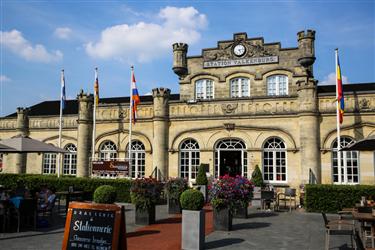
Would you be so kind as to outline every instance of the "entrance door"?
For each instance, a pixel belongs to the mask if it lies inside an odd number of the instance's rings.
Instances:
[[[231,150],[231,151],[220,150],[220,175],[222,176],[227,174],[230,176],[234,177],[237,175],[242,175],[242,165],[241,167],[242,159],[242,151],[238,150],[238,151]]]

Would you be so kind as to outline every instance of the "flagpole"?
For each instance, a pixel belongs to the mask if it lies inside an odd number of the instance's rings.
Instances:
[[[131,66],[131,73],[130,90],[130,96],[129,113],[129,138],[128,149],[129,167],[129,174],[131,170],[132,161],[132,157],[131,153],[132,153],[131,147],[132,133],[132,125],[133,113],[132,106],[133,108],[132,101],[132,85],[134,70],[134,66]]]
[[[340,113],[339,108],[340,103],[339,96],[338,69],[338,50],[336,47],[335,51],[335,55],[336,75],[336,99],[337,103],[336,112],[337,134],[337,157],[338,165],[337,163],[338,169],[338,183],[342,184],[340,183],[342,183],[341,177],[342,179],[341,172],[341,150],[340,152],[341,147],[340,128]]]
[[[95,75],[94,92],[94,100],[93,117],[93,125],[92,142],[92,153],[91,162],[94,161],[95,155],[95,150],[96,132],[96,110],[98,94],[96,88],[95,84],[97,84],[98,78],[98,69],[96,66],[95,71]]]
[[[61,83],[60,104],[60,109],[59,126],[59,139],[58,144],[59,148],[61,148],[62,134],[62,111],[63,91],[63,84],[65,85],[64,73],[64,69],[62,69],[61,74]],[[61,161],[61,153],[58,153],[58,165],[57,174],[58,178],[60,177]]]

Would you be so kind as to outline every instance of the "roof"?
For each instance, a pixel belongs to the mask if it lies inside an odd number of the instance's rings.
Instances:
[[[353,83],[351,84],[345,84],[343,85],[343,89],[344,93],[359,92],[366,92],[375,91],[375,83]],[[336,85],[318,85],[318,94],[332,94],[336,93]]]
[[[45,101],[29,107],[29,116],[40,116],[55,115],[59,115],[60,109],[60,100],[55,100],[53,101]],[[111,98],[100,98],[99,103],[104,104],[128,104],[131,98],[127,97],[113,97]],[[63,114],[71,115],[78,114],[78,100],[67,100],[65,108]],[[151,94],[146,96],[140,96],[141,103],[153,103],[153,98]],[[180,97],[179,94],[170,94],[170,100],[179,100]],[[16,117],[17,113],[15,112],[5,117]]]

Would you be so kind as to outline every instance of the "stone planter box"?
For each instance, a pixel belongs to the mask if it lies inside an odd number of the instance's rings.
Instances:
[[[208,195],[207,192],[207,186],[205,185],[196,185],[197,190],[198,190],[203,194],[204,198],[204,201],[206,204]]]
[[[148,209],[145,210],[136,208],[135,215],[135,224],[142,225],[149,225],[155,223],[155,204]]]
[[[179,200],[173,199],[168,199],[168,213],[171,214],[180,214],[182,210],[181,211],[181,206]]]
[[[248,216],[248,203],[247,206],[244,206],[240,203],[241,204],[237,204],[234,208],[233,218],[247,218]]]
[[[182,236],[181,249],[188,250],[199,250],[204,249],[205,235],[205,211],[203,210],[198,211],[188,210],[182,210]]]
[[[215,230],[224,231],[230,231],[232,228],[232,215],[229,209],[230,208],[223,208],[219,209],[214,209],[213,211],[214,219],[214,228]]]

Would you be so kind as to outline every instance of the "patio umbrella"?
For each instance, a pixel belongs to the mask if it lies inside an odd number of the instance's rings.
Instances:
[[[8,146],[4,145],[0,143],[0,152],[12,152],[13,151],[14,153],[15,149]]]
[[[350,145],[346,147],[341,149],[341,151],[353,151],[357,150],[362,151],[375,151],[375,135],[371,136],[368,136],[370,137],[363,139],[351,144]]]
[[[0,152],[17,153],[37,153],[48,152],[61,153],[65,153],[69,152],[65,150],[43,142],[36,140],[26,136],[16,136],[11,138],[3,140],[0,143],[8,148],[4,148],[4,149],[0,147]]]

